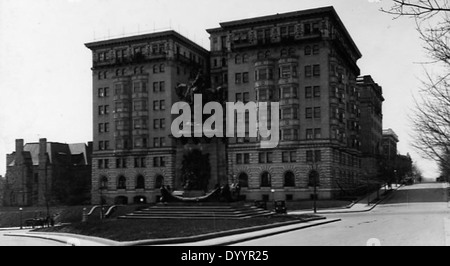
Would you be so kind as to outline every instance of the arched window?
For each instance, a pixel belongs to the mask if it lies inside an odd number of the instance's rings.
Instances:
[[[164,184],[164,177],[160,175],[156,177],[155,182],[155,189],[160,189]]]
[[[295,174],[293,172],[289,171],[285,173],[284,178],[284,187],[295,187]]]
[[[242,62],[242,58],[240,54],[237,54],[235,57],[235,64],[241,64]]]
[[[264,172],[261,176],[261,187],[271,187],[271,176],[269,172]]]
[[[312,50],[311,45],[310,47],[309,45],[305,47],[305,55],[311,55],[312,54]]]
[[[242,189],[242,187],[248,188],[249,186],[248,179],[248,175],[245,173],[241,173],[239,176],[238,181],[239,179],[239,185]]]
[[[145,180],[144,176],[140,175],[138,177],[137,175],[136,184],[136,189],[145,189]]]
[[[281,57],[285,57],[289,54],[288,53],[287,49],[282,49],[281,52]]]
[[[99,189],[107,189],[108,187],[108,178],[104,176],[100,178]]]
[[[126,178],[124,176],[120,176],[118,180],[117,190],[118,189],[126,189]]]
[[[319,173],[315,170],[314,170],[310,172],[309,177],[309,183],[308,185],[309,187],[320,186],[320,178]]]

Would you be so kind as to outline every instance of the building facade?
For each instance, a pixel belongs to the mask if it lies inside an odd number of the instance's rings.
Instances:
[[[229,140],[227,148],[228,175],[230,183],[240,183],[247,200],[266,200],[274,198],[291,200],[308,199],[314,196],[314,183],[318,185],[318,196],[323,199],[336,197],[349,192],[358,184],[361,175],[360,108],[360,101],[356,79],[361,73],[356,63],[361,54],[333,7],[323,8],[236,21],[221,23],[219,28],[209,29],[211,44],[211,78],[213,86],[226,85],[228,89],[228,102],[280,102],[280,129],[281,141],[278,147],[270,150],[260,149],[260,141],[255,138],[236,138]]]
[[[225,152],[225,145],[220,141],[208,142],[176,139],[172,137],[171,125],[176,116],[170,114],[173,104],[180,101],[176,88],[179,84],[190,84],[200,72],[207,77],[209,69],[209,52],[193,42],[174,31],[156,33],[85,44],[93,52],[93,64],[94,142],[92,184],[92,200],[94,204],[101,202],[122,204],[131,203],[156,202],[159,198],[161,185],[166,185],[175,190],[183,190],[183,183],[182,163],[185,156],[193,151],[199,151],[209,159],[211,170],[208,188],[212,189],[226,177],[226,163],[222,156]]]
[[[16,140],[16,150],[11,154],[7,155],[7,168],[6,179],[4,189],[4,206],[43,206],[47,204],[84,204],[89,203],[90,199],[91,163],[92,146],[84,144],[65,144],[49,142],[45,139],[41,139],[39,143],[29,143],[25,145],[23,140]]]
[[[395,131],[391,129],[385,129],[387,130],[383,130],[383,137],[382,141],[383,157],[387,160],[393,162],[396,160],[398,153],[397,149],[397,145],[399,141],[399,138]]]
[[[361,116],[360,118],[361,134],[362,168],[364,169],[363,174],[373,178],[378,175],[378,165],[382,155],[383,125],[383,118],[382,105],[384,101],[382,87],[375,83],[371,76],[362,76],[357,79],[357,84],[360,95],[360,102]]]

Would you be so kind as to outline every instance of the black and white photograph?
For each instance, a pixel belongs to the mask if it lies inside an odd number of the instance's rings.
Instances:
[[[0,194],[0,246],[145,246],[151,248],[175,248],[166,262],[207,264],[249,262],[265,264],[279,260],[272,247],[375,246],[450,246],[450,2],[445,0],[35,0],[0,0]]]

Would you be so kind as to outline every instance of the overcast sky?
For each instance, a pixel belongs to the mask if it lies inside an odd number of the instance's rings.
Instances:
[[[422,159],[411,147],[413,140],[408,116],[413,106],[413,96],[417,95],[424,72],[421,63],[428,61],[415,27],[414,21],[406,18],[395,20],[391,16],[378,11],[382,6],[389,7],[391,0],[234,0],[0,0],[0,123],[0,158],[14,150],[16,138],[23,138],[27,142],[37,142],[39,138],[46,138],[50,141],[69,143],[92,141],[92,96],[91,55],[84,43],[106,38],[147,32],[169,27],[192,39],[209,50],[209,39],[205,29],[218,27],[220,22],[326,6],[334,6],[364,56],[358,63],[364,76],[369,74],[383,87],[386,100],[384,107],[384,128],[393,128],[400,137],[399,150],[404,154],[409,152],[427,176],[433,178],[437,177],[437,170],[434,163]],[[6,172],[5,158],[0,163],[0,176]]]

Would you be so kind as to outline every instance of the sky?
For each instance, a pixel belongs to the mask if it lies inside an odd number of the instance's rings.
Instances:
[[[209,50],[209,39],[205,29],[216,28],[222,22],[333,5],[364,56],[358,62],[362,75],[370,75],[383,87],[385,100],[383,128],[392,128],[400,136],[399,151],[403,154],[410,153],[426,177],[435,179],[438,175],[436,164],[421,157],[411,146],[414,141],[410,116],[414,106],[414,99],[418,94],[424,73],[423,63],[430,61],[419,38],[414,20],[407,18],[401,18],[394,20],[392,16],[378,11],[382,7],[389,8],[393,3],[388,0],[178,0],[0,0],[0,113],[0,158],[15,150],[15,139],[21,138],[28,142],[36,142],[41,138],[47,138],[50,142],[79,143],[92,141],[92,94],[91,53],[83,44],[93,41],[172,28]],[[0,175],[6,172],[6,159],[0,159]]]

